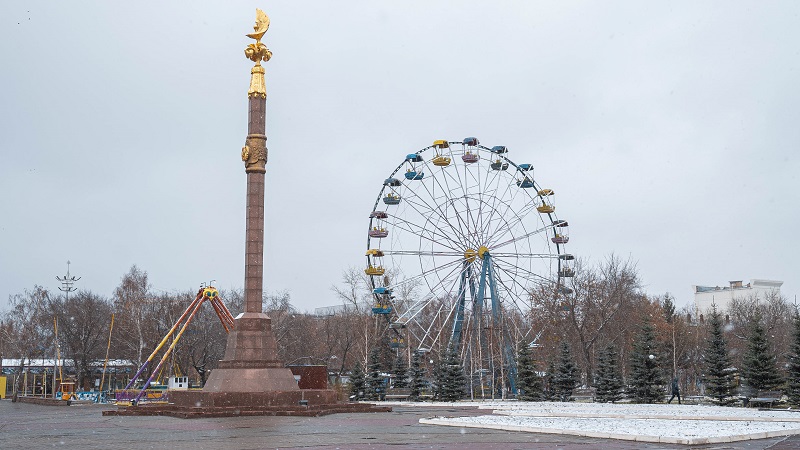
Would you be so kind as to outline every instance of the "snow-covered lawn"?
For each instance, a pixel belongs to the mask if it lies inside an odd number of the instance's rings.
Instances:
[[[456,403],[439,403],[438,406],[465,406],[491,410],[491,414],[476,416],[452,417],[434,417],[420,420],[421,423],[466,427],[490,428],[519,431],[562,434],[654,442],[693,444],[727,442],[796,434],[800,434],[800,411],[784,410],[761,411],[755,408],[725,407],[697,405],[658,404],[654,405],[582,403],[525,402],[460,402]],[[413,405],[425,406],[425,402]]]

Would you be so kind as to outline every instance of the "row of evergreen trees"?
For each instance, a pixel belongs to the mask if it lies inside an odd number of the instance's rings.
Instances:
[[[754,392],[784,387],[791,404],[800,406],[800,315],[795,315],[793,341],[787,369],[788,378],[784,380],[777,369],[777,357],[772,351],[766,330],[759,316],[753,321],[748,338],[747,351],[741,371],[732,366],[720,313],[714,307],[709,317],[710,332],[704,354],[706,395],[722,405],[733,403],[736,374],[740,374]],[[626,384],[621,374],[618,349],[612,345],[602,350],[599,356],[596,378],[593,384],[596,390],[595,399],[599,402],[615,402],[627,396],[637,403],[655,403],[663,398],[665,391],[665,370],[660,365],[659,350],[654,327],[647,319],[643,324],[634,342],[629,361],[629,376]],[[542,374],[528,344],[520,344],[517,357],[517,377],[518,399],[526,401],[570,401],[578,384],[578,371],[567,343],[563,341],[557,361],[551,361]],[[432,390],[433,398],[442,401],[456,401],[466,396],[467,381],[457,350],[451,346],[434,367]],[[366,374],[358,363],[351,374],[351,393],[356,399],[381,400],[386,390],[378,349],[371,352]],[[411,400],[418,400],[427,384],[426,371],[420,360],[421,354],[414,352],[408,369],[402,355],[398,355],[393,368],[394,388],[409,388]]]
[[[710,333],[704,355],[706,395],[722,405],[729,405],[735,401],[735,381],[737,374],[741,375],[753,392],[768,390],[784,387],[791,404],[800,406],[800,315],[795,314],[793,340],[788,357],[787,380],[782,379],[777,368],[778,357],[772,352],[767,332],[759,315],[754,319],[749,333],[747,351],[741,371],[732,366],[721,315],[714,306],[709,318]],[[664,370],[658,364],[659,359],[655,330],[650,321],[645,321],[634,344],[630,360],[630,373],[627,391],[618,364],[618,351],[613,345],[604,349],[598,357],[597,378],[594,383],[597,402],[615,402],[627,396],[638,403],[655,403],[663,397],[665,390]],[[542,380],[537,373],[536,365],[527,346],[521,346],[518,359],[518,377],[519,399],[528,401],[551,400],[568,401],[576,387],[575,368],[568,345],[563,342],[558,364],[550,364]]]
[[[466,394],[466,377],[457,350],[451,346],[435,367],[433,375],[432,395],[433,399],[443,401],[456,401],[464,398]],[[356,363],[350,378],[350,390],[351,398],[361,400],[382,400],[386,393],[386,379],[383,374],[379,349],[375,348],[370,352],[369,363],[366,374],[360,363]],[[394,377],[394,389],[409,389],[409,400],[420,400],[423,393],[427,388],[426,370],[421,360],[422,355],[418,352],[412,353],[410,368],[406,366],[405,358],[399,353],[392,369]]]
[[[747,352],[744,356],[741,372],[732,366],[725,337],[721,316],[714,307],[710,319],[710,333],[709,344],[706,354],[706,375],[705,379],[707,395],[712,397],[722,404],[730,404],[733,400],[734,381],[737,374],[742,375],[751,389],[755,391],[771,390],[784,386],[790,403],[800,406],[800,315],[795,314],[793,340],[788,357],[787,380],[783,379],[777,369],[777,355],[772,351],[765,327],[762,322],[760,314],[755,315],[748,338]]]
[[[569,345],[563,341],[557,363],[551,361],[542,379],[538,373],[536,364],[527,345],[521,345],[517,362],[518,368],[518,399],[529,401],[570,401],[578,384],[577,369],[571,355]],[[662,397],[663,376],[656,360],[656,343],[654,327],[649,323],[645,323],[639,337],[635,343],[630,362],[631,372],[629,393],[634,400],[641,403],[653,403]],[[597,378],[594,384],[596,391],[596,401],[601,402],[614,402],[624,398],[625,386],[618,363],[619,359],[617,349],[612,345],[602,351],[598,359]]]

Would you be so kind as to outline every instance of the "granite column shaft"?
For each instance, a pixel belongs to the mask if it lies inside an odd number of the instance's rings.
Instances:
[[[263,274],[264,246],[264,230],[265,170],[260,167],[247,168],[247,193],[245,271],[245,312],[252,313],[262,313]],[[266,116],[266,99],[260,96],[254,95],[249,97],[248,134],[247,141],[256,148],[261,147],[266,152],[265,120]]]

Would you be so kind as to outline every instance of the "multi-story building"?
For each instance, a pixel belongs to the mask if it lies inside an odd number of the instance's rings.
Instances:
[[[707,314],[711,308],[712,304],[716,305],[718,311],[722,312],[728,309],[731,302],[735,299],[740,300],[754,298],[764,300],[769,295],[780,294],[780,289],[784,281],[767,280],[763,279],[752,279],[751,282],[744,285],[742,281],[730,281],[728,286],[723,287],[717,286],[712,287],[695,285],[693,286],[694,294],[695,312],[698,316],[701,314]]]

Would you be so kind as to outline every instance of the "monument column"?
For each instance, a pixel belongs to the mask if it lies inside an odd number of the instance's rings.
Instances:
[[[242,159],[245,163],[247,182],[245,269],[245,313],[262,313],[263,267],[265,169],[267,154],[265,128],[266,98],[264,70],[256,56],[262,56],[266,62],[271,56],[271,52],[267,51],[261,54],[253,54],[250,58],[255,60],[256,64],[251,71],[251,81],[248,93],[249,104],[248,123],[248,133],[245,146],[242,150]]]
[[[266,105],[265,72],[260,63],[270,61],[272,52],[260,41],[269,26],[269,17],[257,8],[255,32],[247,36],[257,41],[245,48],[245,56],[256,64],[251,70],[250,86],[248,92],[248,132],[241,156],[247,177],[246,210],[245,279],[245,311],[236,317],[234,330],[229,333],[224,357],[212,372],[204,388],[207,392],[249,392],[290,391],[299,389],[291,371],[278,360],[276,342],[271,329],[271,321],[262,309],[264,237],[265,168],[267,160],[267,153],[265,129]]]

